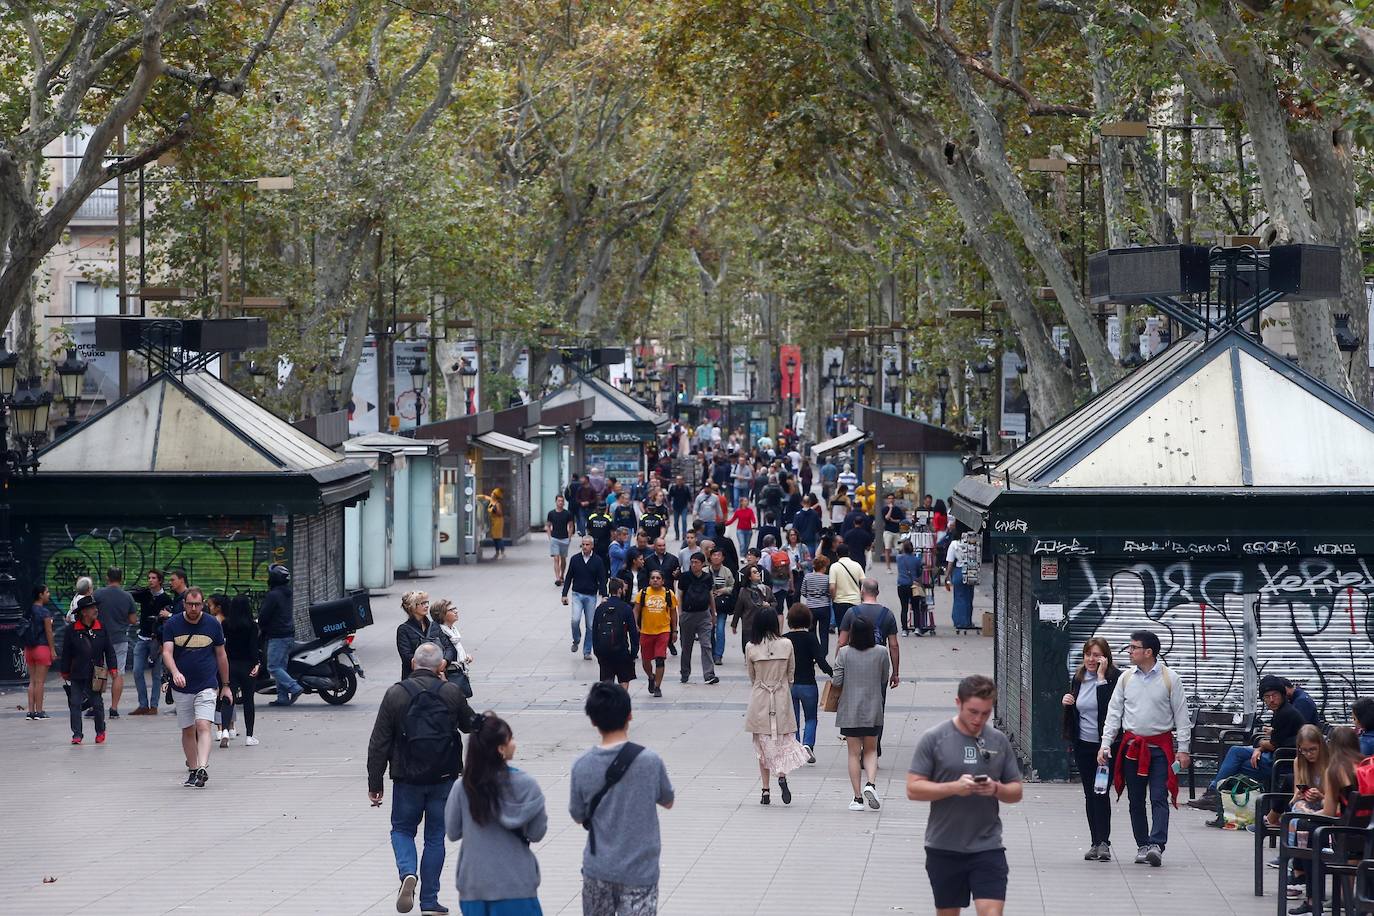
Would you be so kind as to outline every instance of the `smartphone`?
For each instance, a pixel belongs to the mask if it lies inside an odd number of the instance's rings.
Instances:
[[[980,784],[989,782],[990,778],[989,776],[981,774],[973,776],[975,782]]]
[[[1296,788],[1298,792],[1303,793],[1309,790],[1312,786],[1305,784],[1297,784]]]
[[[1182,774],[1183,769],[1179,761],[1175,760],[1172,765],[1173,772],[1176,774]]]

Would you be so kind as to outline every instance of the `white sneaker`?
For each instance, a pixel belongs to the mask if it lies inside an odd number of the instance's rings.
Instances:
[[[217,729],[215,733],[215,740],[221,740],[227,737],[227,731],[222,729]]]
[[[863,801],[859,799],[853,799],[848,806],[848,810],[853,811],[863,811],[866,809]]]
[[[228,737],[232,739],[237,738],[237,734],[236,729],[231,728],[228,733]]]
[[[807,756],[807,763],[810,765],[815,765],[816,760],[812,746],[802,745]]]
[[[871,783],[866,783],[863,788],[863,796],[870,807],[877,811],[881,806],[881,802],[875,786]]]
[[[245,740],[246,746],[257,746],[260,742],[256,737],[252,736],[248,736]]]

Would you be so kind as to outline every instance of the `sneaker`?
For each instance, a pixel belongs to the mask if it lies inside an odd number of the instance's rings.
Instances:
[[[305,692],[303,687],[299,687],[288,695],[287,705],[293,705]]]
[[[719,666],[723,664],[723,659],[719,658],[713,658],[713,665]]]
[[[877,792],[876,787],[873,783],[866,783],[863,787],[863,797],[871,808],[878,810],[881,806],[881,802]]]
[[[197,771],[194,769],[189,769],[185,780],[183,783],[183,787],[191,788],[196,786]]]
[[[1277,869],[1280,867],[1280,859],[1276,857],[1269,860],[1266,864],[1268,868]]]
[[[1110,843],[1105,843],[1105,842],[1099,845],[1098,854],[1098,861],[1105,862],[1110,862],[1112,858]]]
[[[26,721],[37,721],[37,716],[32,712],[27,712],[26,715]]]
[[[446,916],[450,913],[449,909],[435,902],[434,904],[422,905],[422,912],[421,916]]]
[[[35,714],[35,718],[39,720],[45,720],[49,718],[48,714],[41,711]]]
[[[118,710],[113,708],[109,710],[108,715],[111,718],[120,718],[120,714]]]
[[[245,746],[257,746],[260,742],[256,737],[252,736],[248,736],[245,740]]]
[[[78,736],[73,736],[70,741],[71,745],[80,745],[83,739]]]
[[[1147,855],[1149,851],[1149,846],[1140,846],[1134,859],[1134,864],[1147,864]]]
[[[805,745],[803,747],[807,756],[807,763],[813,766],[816,762],[813,747]]]
[[[784,777],[779,776],[778,781],[781,797],[784,805],[790,805],[792,799],[792,795],[789,784]]]
[[[1292,916],[1305,916],[1313,913],[1313,908],[1310,900],[1305,900],[1287,911]]]
[[[1084,861],[1098,861],[1101,848],[1101,844],[1093,844],[1084,855]]]
[[[407,913],[413,910],[416,885],[418,880],[416,875],[407,875],[402,878],[396,902],[396,908],[398,912]]]
[[[206,768],[202,767],[195,772],[195,780],[194,784],[196,788],[204,788],[208,780],[208,772]]]
[[[861,798],[856,797],[848,804],[848,810],[853,811],[865,811],[865,804]]]
[[[680,676],[680,683],[686,685],[689,681],[690,676]]]
[[[574,653],[578,651],[578,640],[574,639],[571,643],[570,651]]]
[[[228,736],[231,740],[237,737],[236,729],[232,728],[228,730]]]
[[[98,732],[95,737],[95,743],[100,744],[105,743],[106,739],[106,732]]]
[[[228,731],[220,731],[219,747],[222,749],[228,748],[229,743]]]
[[[1186,805],[1195,809],[1207,811],[1213,811],[1217,809],[1220,803],[1220,796],[1214,792],[1208,791],[1199,797],[1185,802]]]
[[[706,685],[715,685],[719,683],[719,678],[713,675],[713,676],[705,680]]]
[[[589,653],[583,653],[583,661],[588,661],[592,659],[592,655]]]
[[[1146,862],[1152,867],[1160,867],[1162,864],[1162,849],[1157,845],[1150,845],[1146,853]]]
[[[662,698],[662,692],[660,688],[656,686],[651,686],[649,689],[650,694],[655,697]]]

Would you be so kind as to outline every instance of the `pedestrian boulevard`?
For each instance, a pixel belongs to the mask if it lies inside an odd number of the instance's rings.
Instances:
[[[353,702],[336,709],[311,696],[286,710],[259,706],[257,733],[262,745],[213,751],[207,789],[187,790],[173,715],[115,719],[106,745],[69,746],[61,682],[49,678],[46,723],[23,720],[23,687],[0,691],[0,761],[5,829],[0,837],[0,912],[37,916],[68,914],[394,914],[396,875],[389,842],[390,785],[382,808],[369,808],[364,767],[367,740],[379,698],[399,672],[394,639],[401,592],[415,587],[457,601],[465,645],[474,657],[475,708],[496,710],[512,724],[519,750],[513,763],[536,776],[548,799],[549,836],[534,847],[542,870],[540,898],[546,914],[580,914],[580,858],[586,833],[567,816],[567,775],[573,759],[596,737],[580,708],[597,666],[569,650],[568,610],[559,603],[542,534],[496,562],[449,568],[372,597],[376,625],[360,633],[355,644],[368,674]],[[671,657],[661,700],[646,696],[642,675],[633,685],[632,739],[660,751],[677,791],[676,806],[660,814],[664,843],[659,901],[667,916],[726,913],[823,916],[933,911],[921,845],[928,806],[904,799],[905,774],[918,734],[952,713],[955,683],[965,673],[992,673],[992,639],[950,634],[948,595],[941,591],[936,608],[939,637],[901,640],[901,685],[890,694],[879,782],[882,810],[851,813],[844,754],[831,714],[822,713],[816,765],[792,774],[793,805],[761,807],[753,748],[741,728],[749,689],[737,641],[731,637],[717,686],[679,684]],[[1266,869],[1267,897],[1252,896],[1253,836],[1203,828],[1204,813],[1175,810],[1163,869],[1133,865],[1125,798],[1112,807],[1116,862],[1084,862],[1087,831],[1079,785],[1027,783],[1024,803],[1001,807],[1011,871],[1007,912],[1019,914],[1257,914],[1274,912],[1277,872]],[[459,845],[450,843],[442,903],[459,912],[452,876]],[[896,607],[894,576],[878,568],[885,603]],[[991,602],[980,592],[978,613]]]

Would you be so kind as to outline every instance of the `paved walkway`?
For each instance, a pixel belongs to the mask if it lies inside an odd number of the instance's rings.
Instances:
[[[427,580],[405,582],[373,599],[378,625],[360,634],[357,646],[370,675],[349,705],[334,709],[311,697],[286,710],[261,709],[257,729],[262,745],[214,751],[207,790],[183,790],[178,736],[171,715],[113,722],[107,745],[70,747],[59,683],[48,682],[48,722],[24,721],[22,689],[0,693],[0,758],[5,831],[0,840],[0,911],[18,914],[394,914],[395,872],[388,841],[389,807],[370,809],[366,797],[364,751],[377,703],[398,669],[392,636],[401,591],[414,586],[458,600],[465,642],[476,659],[476,703],[499,711],[512,722],[519,748],[516,764],[537,776],[548,798],[551,829],[536,849],[542,868],[541,900],[547,913],[579,914],[579,865],[585,833],[567,818],[567,776],[572,760],[596,737],[579,708],[596,667],[568,651],[567,611],[557,601],[542,535],[498,563],[446,568]],[[902,685],[890,696],[880,812],[851,813],[841,745],[828,715],[823,714],[817,765],[793,774],[794,805],[758,806],[757,770],[750,743],[741,730],[748,689],[737,644],[732,641],[718,686],[678,685],[672,665],[663,700],[652,700],[636,682],[633,737],[663,753],[678,794],[676,808],[661,815],[665,841],[661,895],[663,914],[868,914],[932,911],[920,844],[928,807],[904,800],[905,769],[919,733],[952,712],[954,684],[963,673],[991,672],[991,640],[945,632],[937,638],[902,640]],[[1205,829],[1199,812],[1179,810],[1164,868],[1083,862],[1086,828],[1078,786],[1033,783],[1021,805],[1002,807],[1012,877],[1010,913],[1177,914],[1273,913],[1275,872],[1267,872],[1268,898],[1251,896],[1251,837]],[[1115,808],[1118,847],[1130,845],[1124,801]],[[895,598],[894,578],[880,571],[885,599]],[[948,599],[942,592],[936,614],[948,625]],[[449,887],[458,850],[453,845],[445,871]],[[456,914],[456,890],[441,898]]]

